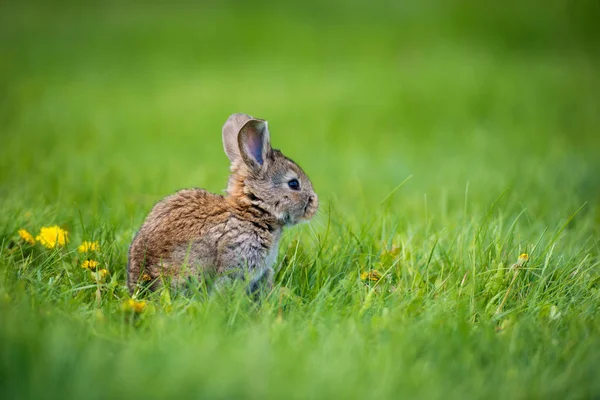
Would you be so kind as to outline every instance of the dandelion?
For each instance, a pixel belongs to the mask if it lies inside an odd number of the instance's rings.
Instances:
[[[47,248],[52,249],[58,246],[63,246],[68,243],[68,232],[59,227],[60,226],[54,226],[46,227],[42,227],[38,236],[36,236],[36,240]]]
[[[95,260],[88,259],[88,260],[83,261],[82,266],[82,268],[92,270],[96,269],[99,264],[99,262]]]
[[[137,301],[133,299],[129,299],[123,304],[123,309],[126,311],[130,310],[135,312],[136,313],[142,313],[146,308],[146,301]]]
[[[520,255],[516,263],[515,262],[515,266],[521,267],[522,266],[529,260],[529,255],[526,253],[524,253]]]
[[[519,275],[520,269],[529,259],[529,255],[526,253],[522,253],[519,257],[516,263],[512,264],[511,270],[514,270],[514,274],[512,279],[509,285],[506,293],[502,301],[496,311],[496,314],[499,314],[502,310],[504,305],[507,300],[512,288],[513,284],[515,283],[516,279]]]
[[[18,233],[22,240],[31,245],[35,245],[35,241],[34,237],[26,230],[24,229],[20,229],[19,228]]]
[[[91,252],[99,251],[100,250],[99,243],[98,241],[90,242],[92,241],[83,241],[79,247],[78,246],[78,250],[80,253]]]
[[[104,283],[106,279],[106,278],[109,274],[109,271],[106,269],[101,269],[95,272],[91,271],[90,270],[91,278],[100,283]]]
[[[381,279],[382,275],[379,271],[375,270],[372,270],[368,272],[366,271],[361,273],[361,280],[366,281],[373,281],[375,282]]]

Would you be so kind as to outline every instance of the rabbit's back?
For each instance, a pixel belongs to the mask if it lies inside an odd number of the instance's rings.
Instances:
[[[178,273],[177,269],[188,259],[190,269],[197,269],[196,264],[211,266],[215,264],[215,253],[214,244],[210,239],[219,227],[226,225],[229,214],[225,206],[223,197],[200,189],[185,189],[165,198],[154,206],[136,235],[129,249],[128,276],[128,286],[131,292],[140,280],[156,280],[163,274],[177,277]],[[204,246],[194,246],[195,252],[186,254],[184,248],[200,239],[204,242]]]
[[[252,277],[262,277],[273,264],[281,231],[281,227],[274,223],[270,224],[262,210],[237,203],[237,202],[201,189],[184,189],[166,198],[154,206],[132,243],[129,253],[128,278],[128,287],[132,293],[138,282],[145,279],[154,281],[152,288],[158,287],[160,278],[169,277],[176,284],[189,276],[198,276],[201,272],[239,275],[238,267],[249,266]]]

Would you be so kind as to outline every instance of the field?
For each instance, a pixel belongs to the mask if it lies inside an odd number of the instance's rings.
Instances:
[[[486,2],[313,2],[298,4],[222,2],[109,2],[3,3],[0,7],[0,393],[2,399],[49,398],[248,398],[588,399],[600,397],[600,108],[599,9],[595,2],[496,3]],[[275,289],[254,303],[239,285],[222,292],[165,290],[131,301],[125,286],[127,252],[130,241],[155,201],[183,187],[201,187],[221,193],[227,182],[228,161],[222,150],[220,127],[233,112],[244,112],[269,120],[273,145],[304,167],[320,197],[320,211],[313,221],[287,230],[280,246]],[[35,239],[41,228],[55,226],[69,232],[65,245]],[[99,249],[80,252],[83,241],[98,242]],[[86,260],[98,261],[96,271],[81,267]],[[30,244],[17,233],[23,228],[33,236]]]

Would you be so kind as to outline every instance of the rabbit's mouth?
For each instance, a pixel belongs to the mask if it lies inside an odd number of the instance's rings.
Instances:
[[[286,226],[291,226],[295,224],[295,220],[294,219],[289,212],[286,212],[282,217],[281,219],[282,223]]]
[[[300,222],[309,221],[315,214],[318,208],[318,201],[316,195],[308,197],[304,206],[295,210],[291,211],[286,211],[280,214],[279,219],[283,225],[287,226],[291,226],[295,225]]]
[[[310,196],[307,201],[304,208],[303,219],[308,220],[310,220],[315,214],[318,208],[318,198],[315,193],[315,195]]]
[[[311,217],[309,208],[310,206],[310,199],[306,204],[304,208],[303,217],[305,219],[309,219]]]
[[[295,225],[302,220],[305,219],[305,215],[295,216],[291,214],[293,213],[287,212],[281,217],[283,218],[280,219],[284,226],[288,226],[289,227]]]

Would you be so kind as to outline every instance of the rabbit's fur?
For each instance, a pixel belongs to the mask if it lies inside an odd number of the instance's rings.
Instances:
[[[311,218],[317,211],[318,199],[307,176],[299,166],[279,151],[271,148],[267,122],[244,114],[232,114],[226,122],[222,131],[224,150],[231,162],[231,171],[225,196],[213,194],[202,189],[185,189],[167,197],[155,205],[134,238],[129,250],[127,283],[130,293],[134,293],[139,282],[149,281],[151,290],[158,288],[166,277],[173,285],[178,286],[190,277],[199,277],[207,273],[214,276],[219,280],[248,279],[248,290],[253,291],[263,285],[272,285],[273,268],[283,227]],[[292,179],[299,181],[299,189],[289,183]]]

